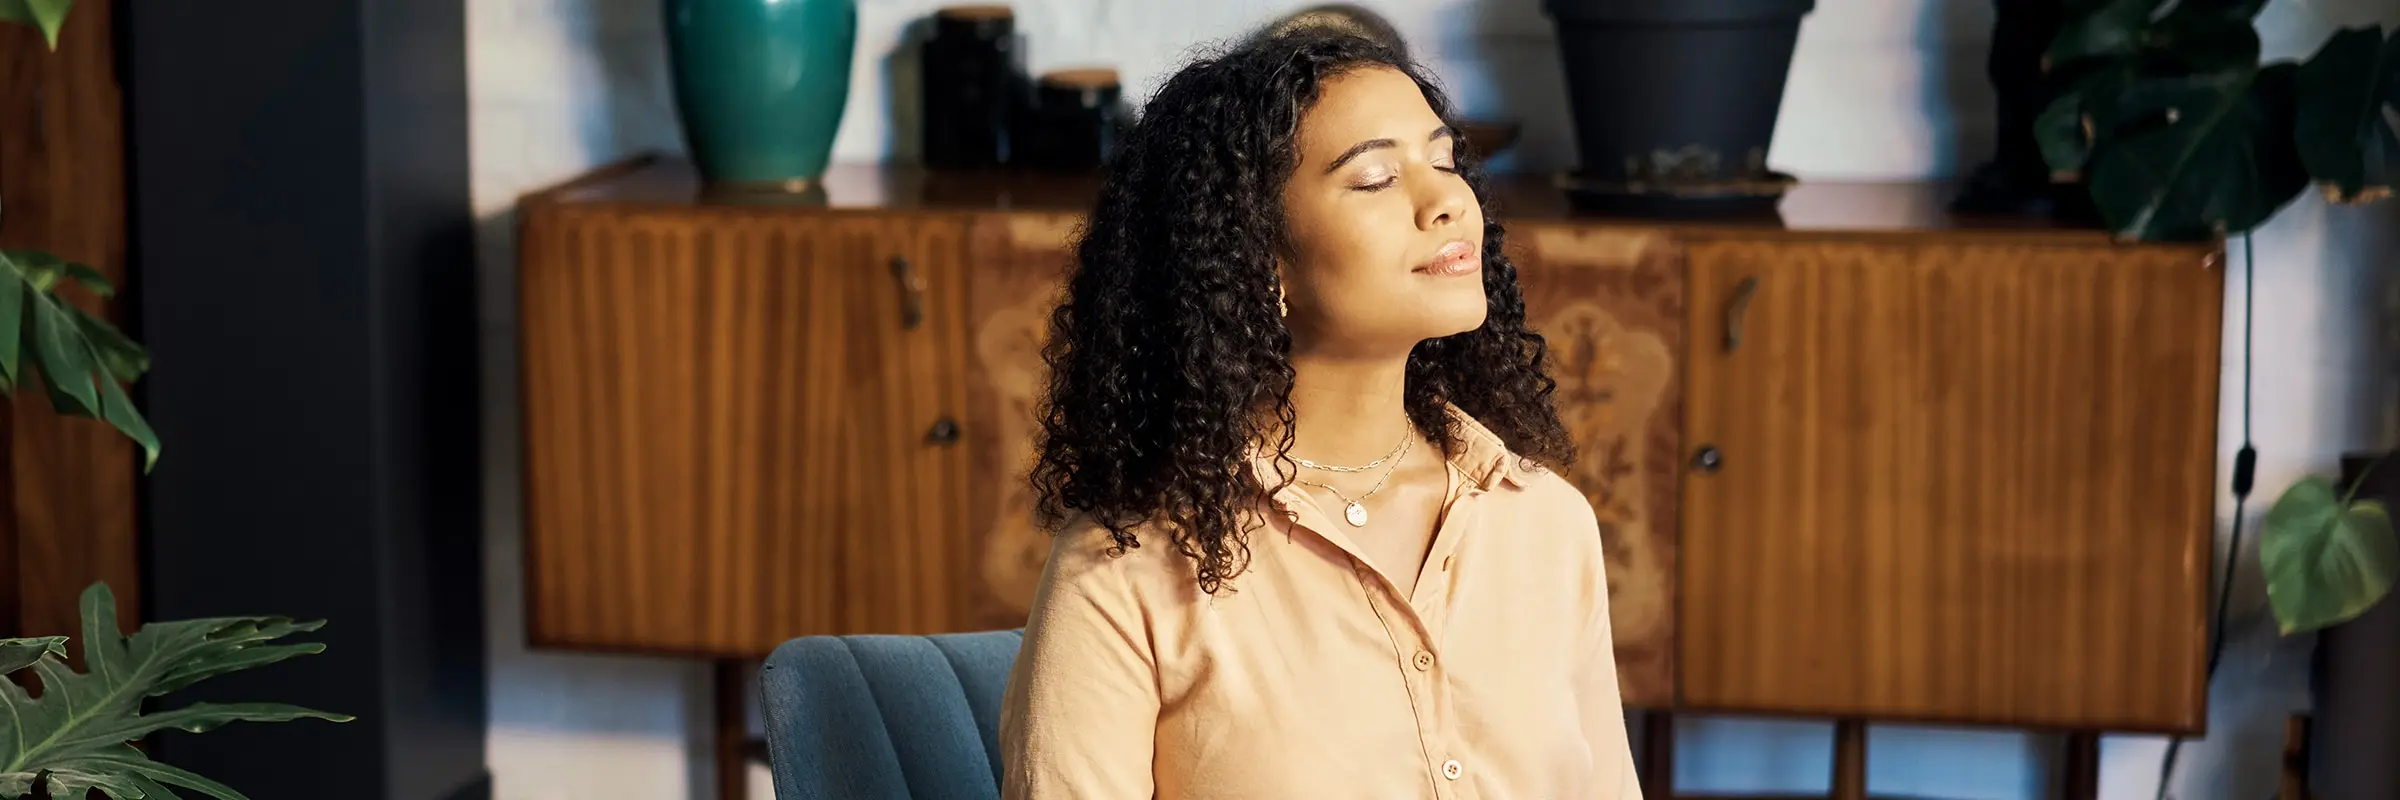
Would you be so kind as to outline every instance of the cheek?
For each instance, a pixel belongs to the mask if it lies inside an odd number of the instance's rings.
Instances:
[[[1394,294],[1405,290],[1410,268],[1406,251],[1412,231],[1406,224],[1383,221],[1373,207],[1353,207],[1303,220],[1295,214],[1293,247],[1313,301],[1331,313],[1343,307],[1387,302]]]

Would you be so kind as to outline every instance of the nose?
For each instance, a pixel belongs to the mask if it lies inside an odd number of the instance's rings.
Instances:
[[[1427,174],[1411,183],[1417,187],[1417,224],[1420,230],[1429,231],[1455,224],[1464,219],[1467,210],[1474,201],[1472,192],[1463,180],[1452,174],[1428,166],[1420,168]]]

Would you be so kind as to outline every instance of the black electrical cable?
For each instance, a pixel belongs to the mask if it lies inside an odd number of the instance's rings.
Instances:
[[[2246,518],[2246,503],[2254,484],[2256,453],[2251,441],[2253,328],[2255,287],[2255,265],[2251,233],[2242,235],[2244,261],[2243,315],[2240,417],[2242,444],[2237,452],[2231,486],[2235,503],[2224,561],[2225,573],[2218,588],[2211,629],[2209,651],[2205,673],[2208,685],[2212,686],[2226,648],[2225,627]],[[2184,737],[2178,736],[2171,739],[2162,762],[2156,800],[2165,800]]]

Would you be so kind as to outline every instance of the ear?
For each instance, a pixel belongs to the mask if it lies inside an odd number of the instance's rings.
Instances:
[[[1278,257],[1275,263],[1275,270],[1276,276],[1275,287],[1279,316],[1289,317],[1287,286],[1288,282],[1286,278],[1287,272],[1285,268],[1286,262],[1282,258]]]

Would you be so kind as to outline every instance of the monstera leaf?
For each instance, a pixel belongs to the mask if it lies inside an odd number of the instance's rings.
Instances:
[[[2400,31],[2388,38],[2373,27],[2340,30],[2299,68],[2296,131],[2300,156],[2309,173],[2318,181],[2330,201],[2345,203],[2371,202],[2390,196],[2400,176]]]
[[[2086,115],[2093,110],[2102,109],[2141,78],[2170,77],[2200,73],[2235,73],[2256,70],[2262,42],[2246,17],[2209,6],[2187,4],[2155,23],[2147,21],[2152,0],[2116,1],[2092,11],[2060,35],[2049,54],[2050,72],[2065,86],[2037,122],[2037,136],[2052,167],[2072,179],[2091,148],[2096,133]]]
[[[267,703],[218,704],[198,703],[167,711],[143,713],[142,702],[211,677],[323,651],[321,643],[270,644],[274,639],[319,628],[322,622],[301,623],[281,618],[218,618],[148,624],[128,638],[116,630],[114,597],[105,584],[95,584],[82,595],[84,673],[75,671],[63,662],[63,637],[0,641],[0,666],[32,667],[41,679],[38,697],[11,681],[0,681],[0,707],[8,724],[0,725],[0,798],[23,798],[41,781],[52,798],[84,798],[94,789],[115,800],[177,800],[176,786],[223,800],[248,800],[232,787],[151,759],[130,744],[162,729],[204,732],[233,721],[273,722],[310,718],[341,722],[350,717],[288,705]]]
[[[2246,231],[2262,223],[2307,187],[2308,174],[2300,162],[2291,127],[2296,66],[2280,64],[2268,67],[2129,79],[2115,94],[2086,106],[2095,142],[2086,167],[2093,199],[2112,229],[2122,238],[2150,240],[2200,239],[2223,233]]]
[[[2095,143],[2087,107],[2095,106],[2115,96],[2134,76],[2129,65],[2105,64],[2090,68],[2079,75],[2037,116],[2035,137],[2041,152],[2056,181],[2066,182],[2081,181]]]
[[[61,282],[71,280],[106,298],[114,289],[102,275],[89,266],[64,261],[46,252],[16,250],[0,252],[0,391],[13,395],[22,382],[22,351],[30,350],[54,410],[63,414],[104,420],[144,449],[144,470],[155,465],[161,449],[156,435],[128,397],[121,384],[135,380],[150,367],[146,350],[108,323],[84,311],[56,293]]]
[[[2244,38],[2235,31],[2254,31],[2250,21],[2264,5],[2264,0],[2186,0],[2177,3],[2162,17],[2158,12],[2167,0],[2103,0],[2099,2],[2065,3],[2066,18],[2045,54],[2045,63],[2054,71],[2097,60],[2144,59],[2162,58],[2184,64],[2190,70],[2208,70],[2257,61],[2259,44],[2255,35],[2248,36],[2244,59]]]
[[[2261,44],[2252,23],[2264,0],[2067,0],[2067,20],[2045,54],[2045,67],[2062,90],[2035,120],[2035,138],[2056,180],[2086,182],[2100,214],[2121,239],[2198,239],[2249,231],[2269,219],[2315,178],[2336,201],[2359,202],[2387,196],[2400,163],[2400,45],[2387,47],[2381,32],[2363,29],[2341,33],[2303,67],[2288,62],[2260,65]]]
[[[2297,195],[2307,182],[2290,126],[2296,89],[2291,66],[2259,67],[2260,39],[2249,21],[2261,4],[2255,0],[2184,0],[2162,17],[2156,16],[2159,0],[2111,0],[2091,8],[2062,28],[2048,53],[2049,63],[2066,87],[2036,120],[2036,139],[2056,178],[2088,181],[2096,207],[2119,237],[2131,239],[2197,239],[2256,226]]]
[[[56,49],[58,32],[75,0],[0,0],[0,22],[13,22],[34,26],[42,32],[49,47]]]
[[[2261,532],[2260,557],[2272,609],[2284,634],[2317,629],[2354,618],[2385,596],[2400,573],[2400,543],[2387,509],[2374,500],[2358,500],[2321,476],[2311,476],[2293,485],[2270,507]]]

